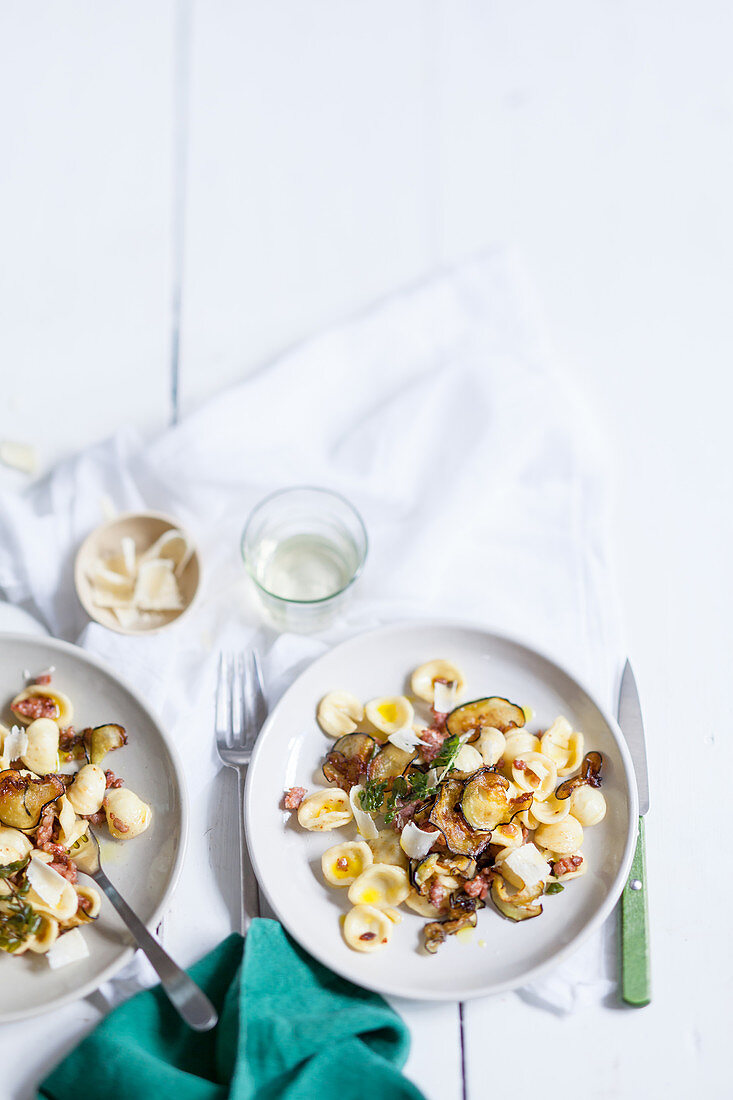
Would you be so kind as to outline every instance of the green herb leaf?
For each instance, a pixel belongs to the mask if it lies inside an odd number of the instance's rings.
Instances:
[[[444,775],[453,768],[455,759],[461,747],[461,740],[459,735],[451,735],[443,743],[441,750],[435,761],[434,767],[439,768],[444,768]]]
[[[557,882],[553,882],[546,886],[545,891],[546,894],[556,894],[564,891],[564,887],[561,883]]]
[[[364,789],[360,794],[360,801],[362,809],[368,812],[376,812],[380,810],[383,802],[385,792],[387,785],[387,781],[367,781]]]
[[[28,865],[30,861],[29,857],[3,866],[0,866],[0,879],[4,880],[9,878],[20,871],[24,870]]]

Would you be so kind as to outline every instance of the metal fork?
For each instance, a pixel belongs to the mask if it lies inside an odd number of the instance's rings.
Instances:
[[[236,770],[238,782],[238,812],[240,859],[240,930],[244,934],[248,921],[245,903],[246,847],[244,823],[244,780],[256,739],[267,715],[267,704],[264,696],[262,675],[256,650],[234,655],[220,653],[215,712],[215,731],[218,754],[225,765]]]

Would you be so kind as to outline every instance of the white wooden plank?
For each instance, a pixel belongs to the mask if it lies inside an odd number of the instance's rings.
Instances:
[[[430,136],[432,110],[423,3],[413,0],[397,5],[385,0],[314,0],[306,5],[279,0],[267,4],[209,0],[195,4],[186,232],[181,391],[183,409],[280,349],[422,273],[432,261],[434,198]]]
[[[630,644],[645,704],[651,768],[652,810],[648,823],[654,1002],[641,1012],[602,1006],[560,1019],[509,996],[465,1006],[469,1099],[486,1095],[487,1079],[481,1056],[489,1033],[510,1065],[518,1063],[531,1032],[534,1065],[558,1067],[542,1079],[548,1097],[567,1096],[567,1067],[589,1097],[683,1095],[696,1088],[721,1097],[727,1089],[723,985],[730,973],[718,950],[726,937],[726,904],[705,915],[705,935],[699,935],[700,912],[680,902],[680,867],[694,867],[698,882],[714,876],[721,842],[701,846],[683,829],[671,844],[668,824],[679,812],[680,760],[707,774],[725,774],[733,763],[730,739],[718,737],[722,686],[727,680],[733,604],[727,577],[733,519],[724,505],[733,492],[733,450],[728,423],[733,387],[730,374],[733,223],[729,200],[733,184],[733,80],[725,46],[733,30],[733,14],[726,4],[708,3],[682,14],[656,2],[615,6],[573,3],[500,6],[460,3],[438,10],[443,209],[441,253],[447,260],[504,237],[519,244],[539,285],[563,359],[602,415],[619,479],[614,537]],[[727,835],[727,811],[689,790],[689,812],[714,838]],[[691,684],[698,702],[692,723],[687,705]],[[701,984],[702,973],[719,977]]]
[[[84,1],[70,6],[42,1],[31,5],[5,4],[0,11],[0,95],[3,141],[0,191],[2,263],[0,267],[0,436],[36,441],[46,463],[129,422],[145,430],[164,426],[170,414],[171,193],[172,189],[174,0],[152,5],[136,0],[121,6]]]

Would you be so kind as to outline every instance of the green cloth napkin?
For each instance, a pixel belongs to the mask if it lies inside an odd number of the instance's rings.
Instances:
[[[209,1033],[195,1033],[184,1025],[159,987],[140,993],[111,1013],[42,1083],[38,1095],[47,1100],[76,1100],[80,1095],[128,1100],[314,1100],[361,1100],[370,1094],[381,1100],[421,1100],[423,1094],[399,1072],[409,1052],[409,1034],[404,1023],[379,995],[361,989],[333,974],[301,950],[274,920],[254,919],[244,941],[235,933],[190,969],[191,977],[205,990],[219,1012],[219,1024]]]

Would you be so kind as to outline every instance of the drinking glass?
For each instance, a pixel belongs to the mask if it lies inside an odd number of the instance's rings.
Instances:
[[[333,620],[363,568],[367,554],[368,542],[365,526],[357,510],[338,493],[316,487],[294,487],[273,493],[258,504],[249,516],[242,538],[242,557],[265,610],[275,625],[282,630],[304,632],[321,629]]]

